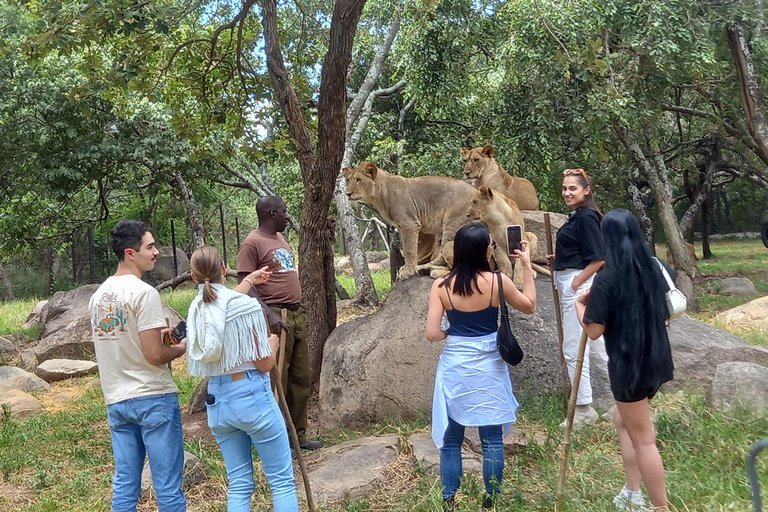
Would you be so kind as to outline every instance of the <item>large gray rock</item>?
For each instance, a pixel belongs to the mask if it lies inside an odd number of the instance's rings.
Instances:
[[[389,435],[378,437],[366,437],[344,442],[316,451],[306,457],[306,464],[314,501],[318,504],[361,496],[369,492],[381,481],[385,478],[387,466],[397,461],[399,436]],[[304,496],[304,486],[299,484],[298,489],[301,496]]]
[[[547,252],[546,232],[544,218],[544,213],[549,213],[551,226],[552,242],[554,247],[556,232],[565,223],[567,216],[562,214],[551,212],[546,212],[538,210],[523,210],[522,212],[525,222],[525,230],[534,233],[538,238],[538,261],[545,261]]]
[[[156,283],[161,283],[172,279],[177,276],[174,269],[174,262],[173,247],[169,246],[156,246],[159,251],[154,269],[148,273]],[[177,248],[176,253],[176,257],[179,275],[190,269],[189,259],[183,250]]]
[[[717,366],[723,363],[740,361],[768,365],[768,348],[749,344],[734,335],[708,324],[697,321],[684,314],[671,322],[669,328],[670,341],[675,369],[674,373],[675,379],[664,386],[669,390],[679,390],[685,385],[703,389],[707,388],[714,378]]]
[[[40,316],[43,308],[49,301],[47,300],[42,300],[37,303],[27,317],[22,325],[22,329],[26,330],[38,325]]]
[[[36,375],[47,382],[55,382],[72,378],[80,377],[96,373],[98,372],[98,367],[96,363],[91,361],[60,359],[49,359],[38,365],[35,371]]]
[[[47,360],[54,359],[95,360],[95,353],[93,344],[90,318],[86,311],[85,316],[77,317],[65,327],[41,339],[35,349],[35,353],[38,363],[42,363]]]
[[[185,450],[184,453],[182,487],[186,492],[192,487],[204,481],[206,477],[204,466],[201,460],[195,455]],[[148,459],[143,466],[140,488],[141,488],[140,494],[142,498],[150,498],[154,496],[155,492],[152,481],[151,470]]]
[[[11,366],[2,366],[0,369],[0,387],[20,390],[25,392],[36,391],[46,391],[50,390],[50,385],[42,379],[34,374],[26,371],[22,369]]]
[[[40,325],[39,338],[41,339],[68,328],[83,318],[89,319],[88,305],[91,297],[98,288],[98,284],[80,286],[72,290],[55,293],[51,299],[44,306],[40,314]]]
[[[718,411],[728,414],[740,410],[751,411],[756,417],[768,413],[768,368],[751,362],[729,362],[718,365],[706,399],[707,405]]]
[[[381,308],[372,314],[345,322],[332,332],[325,346],[320,381],[320,422],[323,428],[334,428],[346,424],[397,418],[408,419],[430,413],[436,367],[444,343],[429,343],[425,336],[425,320],[428,307],[428,292],[434,280],[427,277],[415,276],[396,285]],[[547,279],[538,279],[536,283],[538,301],[536,313],[527,316],[510,308],[512,329],[525,353],[522,363],[510,370],[517,397],[540,396],[543,392],[561,392],[559,348],[551,286]],[[605,365],[592,358],[592,382],[596,405],[607,409],[613,402],[608,383]]]
[[[742,296],[749,295],[753,295],[757,292],[754,285],[750,279],[739,277],[732,277],[728,278],[725,278],[715,285],[715,289],[719,294]]]
[[[11,417],[18,418],[23,418],[35,414],[44,410],[43,406],[37,399],[25,392],[18,389],[0,387],[0,416],[5,406],[9,407]]]
[[[752,329],[768,329],[768,296],[764,296],[718,314],[716,318],[725,324]]]

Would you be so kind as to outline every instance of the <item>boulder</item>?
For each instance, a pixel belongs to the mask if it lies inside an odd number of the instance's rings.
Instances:
[[[741,410],[748,411],[756,417],[766,414],[768,410],[768,368],[751,362],[730,362],[719,364],[716,368],[715,375],[707,395],[706,404],[710,407],[723,413],[728,414]]]
[[[731,277],[729,278],[725,278],[715,285],[715,291],[720,294],[742,296],[754,295],[756,291],[754,284],[749,279],[740,277]]]
[[[386,270],[382,265],[376,262],[372,262],[374,263],[368,263],[368,268],[370,272],[371,273],[382,272]]]
[[[95,353],[93,343],[90,317],[86,311],[85,316],[80,316],[66,327],[54,332],[40,340],[35,349],[35,353],[38,363],[42,363],[47,360],[54,359],[95,360]]]
[[[334,266],[335,272],[341,274],[341,273],[350,274],[352,273],[352,268],[349,256],[343,256],[336,261]]]
[[[0,416],[2,416],[5,406],[9,407],[11,417],[18,418],[23,418],[45,410],[42,403],[32,396],[25,392],[18,389],[0,387]]]
[[[391,260],[388,258],[378,262],[379,265],[385,270],[390,270],[391,266]]]
[[[34,348],[29,348],[21,351],[19,355],[19,360],[18,367],[28,372],[34,373],[34,371],[37,365],[37,360]]]
[[[674,373],[675,379],[663,386],[667,389],[677,391],[684,385],[706,389],[714,379],[717,366],[727,362],[751,362],[768,366],[768,348],[749,344],[734,335],[708,324],[695,320],[684,314],[671,322],[669,328],[669,335],[675,369]]]
[[[12,337],[7,335],[5,336],[0,336],[0,364],[6,364],[14,362],[18,357],[20,352],[15,343]]]
[[[98,365],[94,362],[88,361],[61,359],[49,359],[38,365],[35,371],[36,375],[47,382],[54,382],[83,376],[96,373],[98,372]]]
[[[374,313],[345,322],[334,330],[325,344],[319,389],[320,421],[322,428],[332,429],[350,423],[375,422],[395,418],[408,420],[431,412],[435,372],[443,343],[429,343],[424,332],[429,290],[434,281],[429,277],[413,276],[392,288],[383,306]],[[559,348],[551,286],[546,280],[541,279],[536,282],[538,302],[536,313],[527,316],[509,307],[512,329],[525,353],[522,363],[510,370],[517,397],[539,396],[544,392],[561,392]],[[592,381],[596,405],[607,409],[613,402],[608,383],[606,366],[598,360],[601,350],[592,350]]]
[[[38,325],[40,316],[43,308],[49,301],[47,300],[42,300],[37,303],[24,322],[21,327],[25,330],[29,329]]]
[[[169,246],[156,246],[159,251],[154,269],[149,272],[150,277],[158,284],[175,278],[177,275],[174,269],[174,260],[173,247]],[[190,269],[189,259],[183,250],[177,247],[176,254],[178,273],[181,274]]]
[[[567,215],[551,212],[546,212],[538,210],[521,210],[525,221],[525,231],[533,232],[538,238],[538,260],[545,261],[547,253],[547,242],[544,218],[544,213],[549,213],[550,217],[552,240],[553,247],[554,247],[556,234],[557,230],[564,224],[567,219]]]
[[[737,307],[718,314],[716,318],[723,323],[751,329],[768,329],[768,296],[764,296]]]
[[[198,384],[189,399],[188,404],[188,413],[193,414],[206,411],[206,405],[208,385],[209,380],[208,377],[204,377]]]
[[[204,481],[206,477],[203,463],[197,456],[185,450],[184,453],[182,487],[186,492],[192,487]],[[155,494],[152,481],[151,470],[148,459],[146,460],[143,467],[140,488],[140,496],[145,499],[153,497]]]
[[[72,290],[55,293],[48,303],[44,305],[40,314],[40,329],[38,337],[41,339],[68,328],[83,318],[90,320],[88,308],[89,300],[98,288],[98,283],[79,287]]]
[[[367,251],[366,254],[366,259],[367,263],[372,263],[379,262],[385,259],[389,259],[388,253],[379,251]]]
[[[369,492],[381,481],[385,479],[387,466],[397,461],[399,436],[394,435],[359,438],[324,448],[306,456],[306,464],[314,501],[318,504],[362,496]],[[300,496],[304,496],[304,485],[298,485]]]
[[[408,442],[411,446],[412,452],[416,463],[420,466],[428,473],[434,475],[439,475],[440,461],[440,451],[436,447],[430,433],[419,432],[411,435]],[[475,472],[482,473],[482,465],[483,461],[482,456],[475,452],[466,442],[462,447],[461,451],[462,459],[462,468],[465,473]]]
[[[36,391],[46,391],[50,390],[50,385],[42,379],[34,374],[13,366],[2,366],[0,369],[0,387],[20,390],[25,392]]]

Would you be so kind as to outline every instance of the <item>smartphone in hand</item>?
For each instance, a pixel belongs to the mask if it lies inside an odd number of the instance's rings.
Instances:
[[[521,225],[507,225],[506,228],[508,251],[509,256],[514,255],[516,250],[522,250],[522,238],[523,234]]]
[[[172,331],[170,335],[176,343],[180,343],[187,335],[186,322],[183,320],[181,320]]]

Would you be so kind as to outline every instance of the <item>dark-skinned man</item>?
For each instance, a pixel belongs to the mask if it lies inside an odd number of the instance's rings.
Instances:
[[[302,295],[293,251],[282,233],[286,229],[288,214],[284,201],[276,196],[264,196],[257,203],[256,208],[259,224],[258,228],[252,231],[240,245],[237,261],[238,280],[242,281],[249,273],[266,266],[272,274],[269,281],[252,288],[250,295],[258,299],[264,307],[271,332],[279,335],[283,328],[286,332],[285,360],[280,362],[283,387],[291,417],[297,432],[301,448],[307,450],[315,450],[323,446],[320,442],[306,439],[307,419],[307,407],[310,395],[311,379],[309,364],[305,306],[301,303]],[[281,320],[281,309],[287,309],[287,324]]]

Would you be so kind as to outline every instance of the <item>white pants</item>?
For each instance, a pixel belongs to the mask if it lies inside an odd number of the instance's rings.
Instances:
[[[583,331],[578,319],[575,307],[575,301],[578,296],[590,287],[594,278],[594,274],[574,292],[571,287],[572,280],[583,271],[579,269],[568,269],[556,272],[556,279],[562,312],[563,342],[563,352],[570,381],[572,386],[574,379],[579,343]],[[607,356],[604,345],[604,340],[602,336],[595,340],[589,340],[586,346],[577,398],[577,405],[584,405],[591,404],[593,400],[590,373],[590,345],[602,363],[607,366]]]

